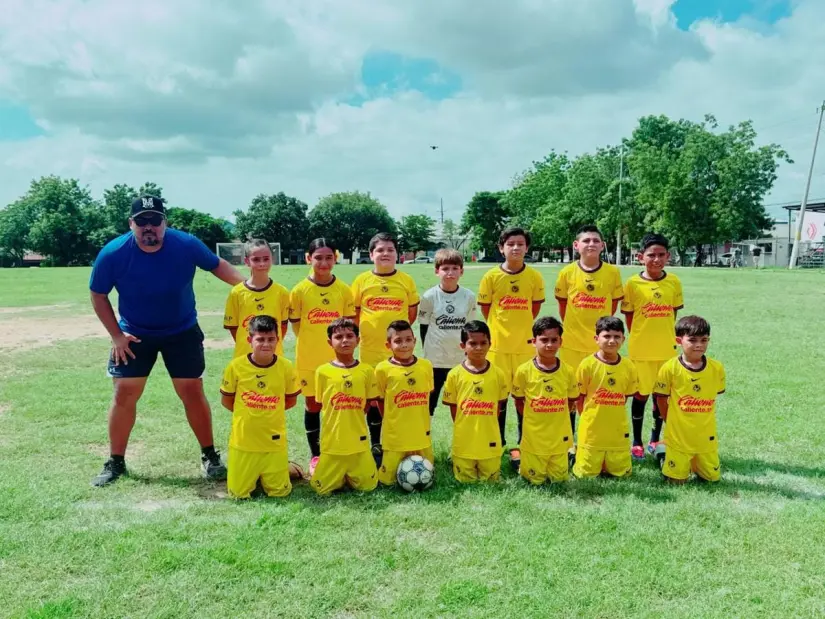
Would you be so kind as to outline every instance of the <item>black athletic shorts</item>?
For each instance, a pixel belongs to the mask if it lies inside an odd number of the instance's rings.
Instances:
[[[140,378],[149,376],[160,352],[167,370],[171,378],[199,378],[203,376],[205,368],[204,335],[198,324],[178,334],[166,336],[137,336],[141,342],[131,342],[130,347],[136,358],[127,357],[128,366],[121,361],[116,367],[110,353],[108,364],[108,376],[115,378]]]

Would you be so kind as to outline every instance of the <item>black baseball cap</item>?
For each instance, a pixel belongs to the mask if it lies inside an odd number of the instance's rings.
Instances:
[[[131,207],[131,216],[134,217],[144,213],[158,213],[165,216],[165,208],[162,200],[157,197],[149,195],[144,195],[133,200]]]

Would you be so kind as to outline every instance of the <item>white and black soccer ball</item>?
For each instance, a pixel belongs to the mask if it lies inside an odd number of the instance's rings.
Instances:
[[[412,455],[404,458],[399,464],[396,475],[397,481],[401,488],[407,492],[428,490],[433,484],[434,480],[434,468],[432,463],[427,459],[419,455]]]

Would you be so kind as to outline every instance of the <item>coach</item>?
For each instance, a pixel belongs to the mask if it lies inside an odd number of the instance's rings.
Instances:
[[[201,378],[205,369],[203,334],[197,322],[193,281],[197,267],[210,272],[227,284],[234,285],[244,280],[243,276],[227,262],[210,251],[203,242],[184,232],[168,228],[163,200],[146,194],[133,201],[129,222],[131,230],[108,243],[100,252],[95,262],[90,279],[91,300],[95,313],[113,339],[108,365],[108,375],[112,377],[114,393],[109,415],[110,456],[99,475],[93,479],[92,486],[105,486],[126,473],[125,456],[128,440],[136,418],[136,407],[158,355],[162,357],[175,389],[184,406],[189,424],[201,446],[203,472],[209,478],[220,479],[226,476],[226,469],[214,447],[210,408],[204,392]],[[113,288],[117,290],[120,321],[116,318],[108,296]]]

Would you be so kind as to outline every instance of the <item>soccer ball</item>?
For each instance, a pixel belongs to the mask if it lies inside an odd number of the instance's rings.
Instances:
[[[412,455],[404,458],[399,465],[396,473],[397,481],[403,490],[408,492],[428,490],[434,482],[434,468],[432,463],[425,458],[419,455]]]

